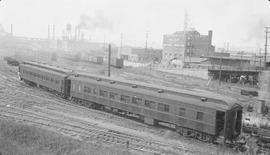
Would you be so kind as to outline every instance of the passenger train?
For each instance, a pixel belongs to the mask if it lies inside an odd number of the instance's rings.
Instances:
[[[42,87],[61,95],[66,98],[70,99],[89,107],[104,109],[108,109],[112,111],[116,111],[135,116],[147,124],[154,125],[162,123],[168,124],[180,134],[196,138],[203,141],[214,142],[221,139],[224,141],[235,141],[241,134],[242,107],[236,100],[210,92],[202,92],[191,90],[184,90],[149,84],[106,77],[84,73],[77,72],[67,69],[35,62],[24,62],[19,65],[19,73],[20,79],[27,83],[32,84],[38,87]]]

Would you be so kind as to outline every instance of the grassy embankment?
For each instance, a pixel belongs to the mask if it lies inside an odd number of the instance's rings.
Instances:
[[[133,152],[129,151],[125,148],[121,147],[108,146],[92,142],[87,142],[70,138],[56,133],[39,128],[10,121],[6,121],[0,120],[0,155],[117,155],[136,154]]]

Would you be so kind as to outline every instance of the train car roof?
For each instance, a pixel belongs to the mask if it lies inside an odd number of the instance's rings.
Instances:
[[[21,64],[27,67],[28,68],[29,68],[43,72],[50,73],[51,73],[57,76],[63,77],[63,78],[67,76],[67,74],[60,72],[54,71],[56,70],[51,70],[46,68],[42,68],[40,67],[27,64]]]
[[[53,66],[45,63],[30,61],[24,61],[22,64],[33,66],[40,68],[46,69],[49,70],[60,73],[64,74],[71,73],[72,71],[72,70],[56,66]]]
[[[125,83],[128,81],[124,80],[115,80],[112,78],[106,78],[102,79],[103,77],[99,76],[91,75],[82,74],[84,75],[74,76],[70,76],[69,79],[77,80],[79,81],[95,83],[97,85],[102,85],[108,87],[125,90],[133,92],[137,92],[143,94],[145,94],[156,97],[161,97],[170,100],[185,101],[190,104],[198,105],[203,107],[208,106],[206,107],[222,110],[227,110],[231,108],[237,104],[236,100],[224,97],[218,94],[214,93],[210,94],[210,93],[197,92],[193,92],[186,90],[171,88],[165,87],[163,86],[151,85],[143,83],[133,82]],[[116,82],[113,84],[109,83],[112,81]],[[101,79],[101,80],[97,80],[97,79]]]

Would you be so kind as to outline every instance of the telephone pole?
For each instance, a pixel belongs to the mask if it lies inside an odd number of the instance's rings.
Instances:
[[[221,81],[222,69],[222,57],[220,55],[220,59],[219,64],[220,62],[219,67],[219,87],[221,85]]]
[[[262,69],[262,67],[261,60],[262,62],[261,58],[262,59],[261,51],[262,49],[260,47],[259,51],[259,55],[260,61],[259,59],[260,69],[260,73]]]
[[[108,77],[110,77],[111,73],[111,67],[110,69],[111,63],[111,44],[109,44],[108,47]]]
[[[50,25],[48,25],[48,40],[50,40]]]
[[[121,33],[121,39],[120,44],[119,57],[120,59],[120,55],[122,54],[122,47],[123,37],[123,33]]]
[[[10,32],[13,37],[13,24],[11,24],[10,27]]]
[[[266,71],[267,63],[267,55],[268,41],[268,34],[270,33],[269,28],[270,30],[270,26],[266,26],[268,27],[265,27],[265,34],[266,32],[265,39],[265,52],[264,61],[265,65],[264,63],[264,68]]]
[[[145,48],[145,52],[147,52],[148,44],[148,30],[146,33],[146,37]]]
[[[52,40],[55,40],[55,24],[53,24],[53,29],[52,36]]]

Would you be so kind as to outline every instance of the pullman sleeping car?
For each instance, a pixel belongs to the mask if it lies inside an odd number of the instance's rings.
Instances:
[[[132,83],[122,80],[104,78],[92,75],[78,74],[67,77],[71,82],[71,89],[70,93],[72,98],[90,105],[94,103],[111,108],[113,108],[130,113],[132,113],[139,116],[145,123],[153,125],[162,122],[170,124],[181,134],[188,135],[206,141],[212,141],[218,137],[222,136],[226,139],[232,140],[237,138],[241,132],[242,108],[236,101],[229,98],[221,97],[222,96],[217,97],[217,94],[210,94],[197,92],[197,93],[186,91],[182,91],[178,89],[174,89],[146,84],[132,82]],[[210,97],[210,95],[215,96],[216,98]]]
[[[93,107],[99,107],[123,112],[135,115],[143,121],[148,124],[154,125],[160,123],[164,123],[168,124],[181,134],[196,138],[205,141],[213,141],[221,138],[232,141],[238,138],[241,133],[242,119],[242,107],[236,100],[213,93],[183,90],[148,84],[117,79],[82,73],[76,73],[63,69],[46,65],[39,65],[35,63],[25,63],[20,65],[21,78],[25,81],[29,81],[36,84],[48,87],[78,102],[82,102],[84,106]],[[55,80],[44,80],[44,78],[38,78],[40,75],[45,77],[49,75],[59,81],[58,83],[51,83]],[[39,76],[35,74],[40,74]]]
[[[58,94],[66,97],[70,96],[70,82],[71,81],[67,80],[68,75],[72,74],[72,71],[67,69],[62,68],[48,65],[35,62],[33,62],[27,61],[29,62],[24,62],[20,64],[19,69],[19,75],[20,79],[24,81],[26,83],[34,85],[38,87],[41,87],[54,92]]]

